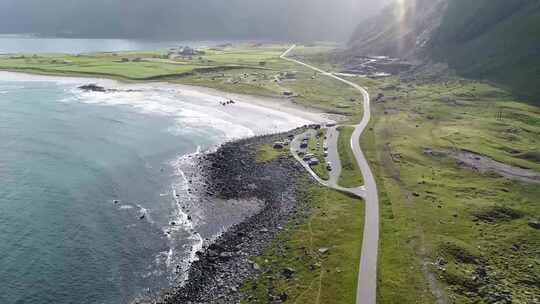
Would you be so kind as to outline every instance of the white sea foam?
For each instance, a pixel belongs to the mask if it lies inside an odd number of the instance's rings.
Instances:
[[[77,89],[72,89],[72,98],[64,101],[77,101],[90,104],[117,106],[129,106],[142,113],[172,117],[177,123],[168,130],[175,134],[182,134],[208,128],[216,130],[224,134],[226,140],[242,138],[260,134],[284,131],[311,122],[284,112],[246,103],[238,103],[226,106],[220,105],[224,98],[192,91],[182,91],[171,89],[159,89],[141,86],[121,88],[125,90],[131,89],[136,91],[100,92],[83,92]]]
[[[0,80],[13,81],[25,81],[54,82],[65,86],[70,96],[62,101],[67,102],[80,102],[90,104],[117,106],[129,106],[142,113],[172,117],[176,121],[176,125],[169,130],[177,135],[203,128],[212,128],[224,134],[224,140],[243,138],[258,134],[273,133],[288,130],[305,124],[312,123],[313,119],[299,117],[299,110],[294,113],[278,106],[270,107],[244,102],[245,98],[235,99],[235,104],[224,106],[221,103],[230,99],[230,94],[217,92],[212,93],[194,88],[162,83],[158,84],[122,84],[113,80],[70,77],[63,77],[32,75],[0,71]],[[119,91],[103,92],[84,92],[76,87],[87,83],[92,83],[112,89],[116,89]]]
[[[166,255],[166,265],[168,269],[179,266],[180,270],[179,276],[175,281],[184,283],[187,278],[187,272],[191,263],[196,260],[196,252],[203,248],[204,240],[202,236],[194,230],[196,227],[195,218],[191,218],[184,209],[190,203],[193,198],[189,190],[189,182],[182,168],[184,166],[194,165],[192,159],[202,151],[199,145],[195,153],[180,156],[170,164],[175,168],[175,174],[177,177],[177,182],[172,185],[172,189],[175,205],[175,211],[171,219],[176,223],[165,229],[164,231],[168,238],[170,243],[169,249]],[[187,257],[176,256],[175,248],[177,244],[174,238],[174,233],[179,231],[188,232],[190,235],[187,241],[188,250],[184,249],[188,256]]]

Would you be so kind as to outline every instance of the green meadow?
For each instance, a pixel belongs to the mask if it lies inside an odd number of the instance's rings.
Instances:
[[[467,151],[503,163],[540,173],[540,163],[537,156],[540,149],[540,109],[518,101],[506,92],[487,84],[459,79],[445,83],[415,85],[402,83],[394,79],[384,81],[363,83],[370,88],[372,96],[385,95],[379,100],[373,102],[374,120],[361,142],[377,178],[382,218],[379,269],[379,303],[394,303],[397,297],[404,303],[433,303],[437,300],[453,303],[477,303],[499,301],[503,303],[533,303],[537,301],[540,266],[537,254],[540,243],[538,228],[533,227],[540,214],[540,185],[506,178],[495,170],[482,173],[476,168],[468,166],[452,156],[454,151]]]

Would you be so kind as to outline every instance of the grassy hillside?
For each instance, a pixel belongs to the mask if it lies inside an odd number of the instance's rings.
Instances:
[[[475,1],[455,0],[449,3],[448,9],[442,23],[433,40],[433,48],[432,53],[435,59],[447,62],[462,75],[470,77],[477,77],[497,82],[510,89],[517,95],[529,97],[540,95],[540,2],[533,0],[479,0]]]
[[[330,189],[314,184],[306,179],[300,179],[298,183],[299,187],[297,198],[302,210],[298,220],[293,221],[290,225],[284,228],[283,232],[268,249],[264,255],[253,258],[262,271],[255,272],[252,277],[244,283],[242,290],[246,296],[244,303],[303,303],[308,304],[353,303],[356,295],[356,287],[361,246],[364,212],[363,204],[360,200]],[[288,276],[286,270],[290,270]]]
[[[166,51],[141,52],[102,53],[81,54],[77,55],[61,54],[34,54],[6,55],[0,56],[0,69],[7,70],[22,71],[35,73],[98,76],[104,76],[128,80],[149,80],[160,78],[185,76],[197,73],[207,73],[215,71],[221,72],[233,69],[243,69],[264,70],[266,67],[260,66],[260,62],[279,67],[283,67],[278,57],[286,47],[285,45],[268,45],[258,48],[242,45],[234,48],[214,49],[205,49],[203,54],[184,58],[168,59]]]
[[[361,143],[375,174],[380,197],[381,219],[381,235],[379,265],[378,303],[537,303],[540,275],[538,249],[540,245],[540,232],[535,224],[540,215],[540,188],[537,183],[520,181],[506,178],[494,171],[482,173],[478,168],[464,164],[453,156],[452,151],[470,151],[478,155],[521,168],[529,168],[540,175],[540,164],[536,151],[540,150],[540,108],[518,102],[504,91],[490,85],[460,80],[438,84],[411,85],[401,83],[393,78],[382,81],[360,81],[374,94],[383,93],[388,98],[373,104],[373,120]]]
[[[363,186],[363,177],[355,158],[350,144],[352,135],[354,131],[354,127],[345,126],[343,127],[339,127],[338,150],[342,168],[341,174],[337,183],[341,186],[349,188]]]

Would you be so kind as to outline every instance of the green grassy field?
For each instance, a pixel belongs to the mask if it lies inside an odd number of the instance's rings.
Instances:
[[[351,148],[351,138],[354,131],[354,127],[339,127],[338,150],[341,162],[342,168],[341,174],[337,183],[341,186],[348,188],[358,187],[363,185],[363,178]]]
[[[518,101],[512,94],[488,84],[457,79],[443,83],[422,85],[403,83],[393,78],[378,80],[350,78],[368,88],[373,98],[373,120],[361,142],[376,176],[380,194],[381,216],[381,241],[380,245],[378,303],[475,303],[513,300],[518,303],[534,303],[540,278],[537,250],[540,246],[540,237],[537,230],[530,225],[540,218],[540,207],[537,203],[540,192],[538,185],[510,180],[495,173],[482,174],[472,168],[466,168],[451,156],[450,152],[467,151],[507,164],[540,172],[539,150],[540,126],[540,108]],[[305,61],[316,63],[319,55]],[[428,153],[440,150],[444,153]]]
[[[270,144],[266,144],[261,147],[257,152],[256,156],[256,160],[259,162],[266,162],[271,161],[279,157],[289,155],[289,151],[287,146],[283,149],[274,149],[272,145]]]
[[[254,276],[245,283],[242,290],[246,295],[246,303],[269,303],[268,294],[276,297],[287,295],[286,303],[307,303],[311,304],[328,303],[353,303],[355,299],[357,278],[362,238],[363,216],[363,205],[360,200],[315,184],[305,179],[299,180],[298,200],[304,211],[304,216],[289,224],[263,256],[252,258],[261,268],[263,272]]]
[[[504,163],[540,171],[540,163],[534,155],[540,148],[540,109],[516,101],[505,92],[485,84],[460,81],[443,84],[411,86],[391,80],[366,83],[374,97],[381,92],[385,96],[374,103],[374,121],[361,142],[377,178],[382,216],[378,299],[381,303],[426,303],[434,303],[437,298],[454,303],[476,303],[511,299],[516,303],[534,303],[540,281],[537,251],[540,245],[540,234],[528,224],[540,217],[540,186],[506,179],[495,173],[482,174],[460,164],[448,154],[426,152],[468,150]],[[389,84],[396,85],[396,89],[387,89]]]
[[[320,161],[318,165],[312,167],[313,171],[321,178],[325,180],[329,180],[329,175],[326,162],[324,155],[324,137],[326,133],[326,130],[321,130],[317,133],[319,137],[310,138],[308,146],[308,151],[316,156]]]
[[[263,48],[250,47],[242,45],[236,48],[226,48],[222,50],[208,49],[203,50],[204,54],[181,58],[168,58],[166,50],[162,51],[146,52],[98,53],[73,55],[63,54],[43,54],[7,55],[0,57],[0,69],[51,74],[68,74],[98,76],[105,76],[129,80],[149,80],[181,77],[196,73],[210,73],[215,71],[219,72],[234,69],[241,69],[264,70],[265,66],[260,63],[281,67],[281,63],[276,59],[286,47],[284,46],[267,45]]]

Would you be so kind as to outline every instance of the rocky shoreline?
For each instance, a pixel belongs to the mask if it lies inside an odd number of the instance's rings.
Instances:
[[[239,303],[243,296],[239,290],[243,282],[253,271],[260,271],[259,265],[249,259],[250,257],[260,255],[281,230],[291,221],[301,216],[295,197],[297,178],[304,174],[302,166],[289,157],[279,157],[272,161],[262,163],[256,161],[256,153],[262,145],[282,140],[288,136],[299,134],[304,129],[300,128],[286,133],[254,137],[224,144],[217,151],[201,155],[198,161],[198,168],[205,181],[202,191],[205,195],[228,199],[256,199],[264,201],[264,207],[254,215],[229,229],[203,250],[196,253],[198,260],[191,264],[187,281],[184,285],[165,291],[157,300],[138,302],[139,303],[172,304],[205,303]]]

